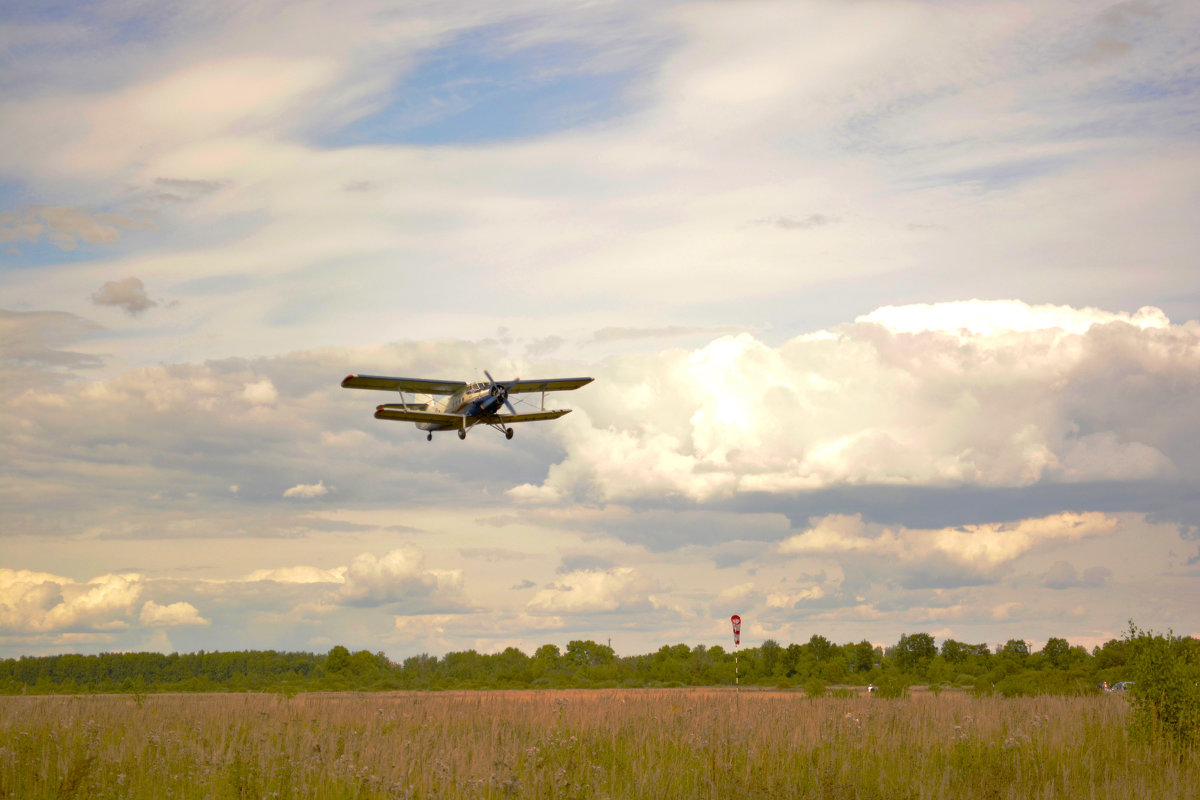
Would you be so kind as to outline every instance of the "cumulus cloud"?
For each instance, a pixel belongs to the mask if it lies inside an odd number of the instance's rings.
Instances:
[[[822,556],[843,559],[872,560],[881,568],[891,571],[906,584],[963,585],[995,579],[1001,569],[1021,556],[1054,543],[1072,543],[1091,538],[1111,535],[1119,529],[1120,523],[1115,517],[1095,512],[1065,513],[1008,523],[979,524],[931,530],[913,529],[864,522],[861,515],[831,515],[812,521],[808,529],[781,542],[776,549],[780,554],[794,556]]]
[[[462,587],[462,574],[458,571],[434,570],[423,568],[424,555],[417,547],[408,546],[390,551],[380,559],[369,553],[361,554],[346,569],[344,583],[337,593],[338,600],[347,604],[362,607],[372,607],[396,603],[402,603],[423,607],[452,601]]]
[[[284,491],[283,497],[288,498],[300,498],[309,499],[323,496],[329,493],[331,489],[324,485],[323,480],[319,480],[316,484],[298,484]]]
[[[553,501],[573,493],[608,501],[674,496],[703,501],[750,493],[785,493],[842,486],[1008,487],[1105,481],[1142,481],[1177,477],[1195,458],[1178,444],[1200,430],[1200,417],[1192,401],[1200,387],[1200,324],[1171,325],[1159,309],[1144,308],[1133,314],[1005,301],[880,308],[851,325],[804,335],[774,348],[747,334],[717,339],[701,349],[622,360],[578,402],[579,410],[561,428],[568,457],[540,484],[513,488],[512,497],[532,502]]]
[[[194,606],[186,602],[178,602],[165,605],[161,605],[149,599],[142,607],[139,617],[141,624],[148,627],[205,626],[212,624],[209,620],[203,618]]]
[[[527,606],[531,611],[556,614],[567,613],[590,613],[626,611],[649,608],[654,605],[653,595],[661,589],[656,582],[633,567],[617,567],[603,570],[578,570],[561,575],[552,585],[537,592]]]
[[[125,628],[143,589],[142,576],[136,573],[103,575],[84,583],[46,573],[0,568],[0,630],[22,633],[42,633],[56,631],[103,631]]]
[[[309,566],[294,566],[269,569],[263,569],[252,571],[241,580],[250,583],[264,581],[298,584],[323,583],[331,583],[340,584],[345,582],[346,566],[330,569],[325,569]]]
[[[117,281],[108,281],[96,292],[92,296],[92,300],[96,305],[120,307],[132,316],[136,316],[149,308],[157,306],[157,302],[150,299],[146,294],[142,281],[134,276]]]
[[[274,405],[279,397],[278,392],[269,378],[263,378],[257,381],[246,384],[242,394],[248,403],[255,406],[267,406]]]

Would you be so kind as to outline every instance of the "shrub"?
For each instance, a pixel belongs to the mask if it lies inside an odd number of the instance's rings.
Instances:
[[[1141,738],[1155,738],[1162,736],[1183,748],[1200,742],[1200,641],[1140,630],[1131,622],[1126,637],[1131,644],[1133,655],[1128,664],[1132,685],[1128,693],[1134,710],[1130,720],[1130,732]]]
[[[906,697],[908,693],[908,683],[904,676],[895,672],[887,672],[881,679],[878,684],[877,693],[879,697],[891,699]]]
[[[826,682],[820,678],[814,677],[806,680],[803,687],[806,695],[814,698],[824,696],[826,689]]]

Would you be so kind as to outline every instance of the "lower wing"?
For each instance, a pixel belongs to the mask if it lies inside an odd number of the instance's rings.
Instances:
[[[387,404],[378,406],[374,415],[376,419],[381,419],[440,425],[458,428],[478,423],[491,424],[504,424],[548,420],[556,419],[570,412],[570,409],[564,409],[482,417],[471,417],[466,415],[422,410],[416,408],[411,404],[406,407],[398,404]]]
[[[418,409],[412,405],[404,406],[392,404],[379,405],[374,415],[376,419],[383,419],[459,427],[463,426],[464,415],[430,411]]]
[[[526,413],[521,413],[509,415],[500,415],[494,418],[500,422],[509,423],[539,421],[556,419],[568,413],[570,413],[571,409],[559,409],[561,410],[542,411]]]

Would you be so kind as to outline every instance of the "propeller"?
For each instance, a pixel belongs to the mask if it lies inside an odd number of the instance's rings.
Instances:
[[[491,384],[490,393],[492,396],[500,398],[503,404],[512,414],[516,413],[514,408],[508,399],[508,391],[511,386],[521,379],[518,378],[506,384],[498,384],[487,370],[483,370],[485,375]]]

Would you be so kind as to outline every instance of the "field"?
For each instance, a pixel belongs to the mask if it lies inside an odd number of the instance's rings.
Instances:
[[[0,702],[0,796],[28,798],[505,798],[972,798],[1200,798],[1200,755],[1129,741],[1125,730],[1126,704],[1120,697],[977,698],[964,694],[921,695],[896,701],[868,697],[811,699],[787,692],[679,689],[279,695],[227,694],[1,697]]]

